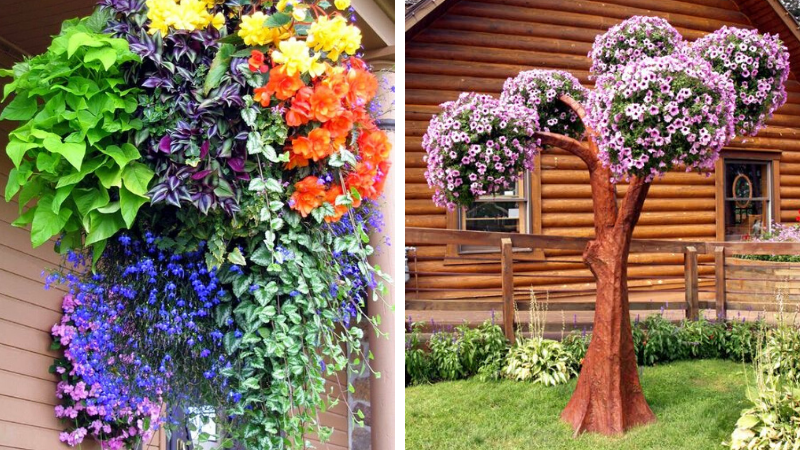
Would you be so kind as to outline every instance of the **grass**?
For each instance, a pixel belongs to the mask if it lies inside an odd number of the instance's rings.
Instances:
[[[545,387],[512,381],[480,382],[475,379],[406,388],[406,450],[506,449],[591,450],[689,450],[722,449],[721,442],[728,440],[742,409],[747,408],[745,370],[742,364],[719,360],[677,362],[662,366],[644,368],[641,380],[646,397],[658,420],[655,424],[633,429],[620,438],[586,434],[573,438],[571,428],[559,420],[559,414],[568,401],[575,386],[575,381],[556,387]]]

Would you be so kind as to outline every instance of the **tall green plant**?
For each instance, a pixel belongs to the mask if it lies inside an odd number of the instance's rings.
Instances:
[[[128,42],[101,32],[105,22],[99,14],[89,18],[67,22],[45,53],[15,65],[12,70],[0,70],[0,76],[14,78],[4,88],[4,99],[14,93],[14,98],[0,115],[0,119],[20,122],[20,126],[10,133],[6,151],[13,164],[5,191],[6,202],[18,197],[20,217],[12,224],[16,226],[31,225],[31,243],[36,248],[53,237],[62,235],[61,250],[86,245],[94,245],[95,256],[99,256],[107,239],[119,230],[131,226],[140,207],[149,200],[146,195],[153,172],[138,160],[142,157],[136,147],[128,142],[129,131],[140,129],[141,123],[135,116],[137,91],[126,84],[123,74],[125,65],[138,62],[139,58],[130,51]]]

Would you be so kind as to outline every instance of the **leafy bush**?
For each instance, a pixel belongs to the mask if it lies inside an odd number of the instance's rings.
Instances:
[[[573,368],[576,372],[579,371],[585,357],[591,338],[591,334],[587,334],[576,332],[572,332],[563,339],[561,343],[564,349],[570,356]]]
[[[748,397],[755,405],[744,411],[736,424],[736,428],[731,437],[731,442],[727,444],[732,450],[754,450],[795,449],[800,446],[800,389],[796,388],[767,387],[763,386],[756,391],[748,391]]]
[[[703,318],[696,321],[684,320],[679,327],[679,338],[684,348],[682,352],[685,356],[692,359],[717,358],[724,356],[725,348],[725,338],[727,329],[724,323],[720,322],[710,322]]]
[[[434,379],[433,369],[434,369],[430,355],[424,348],[424,344],[420,340],[420,335],[423,323],[414,323],[411,327],[411,331],[407,337],[405,356],[406,385],[415,385],[427,383]]]
[[[640,364],[649,365],[677,360],[684,359],[686,354],[686,348],[681,340],[678,327],[660,315],[650,315],[642,323],[643,329],[643,337],[637,359]]]
[[[467,374],[466,370],[462,364],[460,353],[461,343],[461,334],[457,332],[436,332],[430,337],[429,345],[431,352],[431,357],[434,367],[435,378],[446,381],[451,381],[466,378]]]
[[[496,379],[500,377],[500,370],[508,349],[507,340],[500,326],[487,321],[476,328],[463,330],[462,344],[460,350],[462,364],[469,376],[480,373],[482,379]]]
[[[761,360],[759,364],[760,368],[766,376],[771,377],[777,380],[781,383],[800,384],[800,333],[797,329],[785,326],[781,326],[767,332],[763,349],[761,353]]]
[[[95,255],[99,257],[105,241],[119,230],[131,226],[139,209],[147,200],[146,195],[154,172],[139,160],[142,155],[129,141],[130,131],[139,129],[142,124],[133,114],[137,110],[136,88],[129,87],[124,79],[124,67],[139,60],[126,41],[101,32],[105,22],[95,16],[83,20],[66,22],[46,52],[14,66],[13,70],[1,70],[0,75],[14,78],[4,87],[4,98],[14,92],[15,97],[2,112],[0,119],[20,121],[21,125],[10,133],[7,151],[13,165],[5,192],[6,202],[18,195],[20,216],[13,224],[17,226],[31,225],[31,242],[35,248],[53,237],[66,233],[60,242],[63,250],[82,246],[82,232],[86,233],[85,245],[96,244]],[[39,202],[24,210],[34,198]]]
[[[433,363],[432,373],[434,378],[447,381],[460,379],[480,374],[482,379],[495,379],[500,377],[499,372],[507,350],[507,342],[501,328],[487,320],[477,328],[471,328],[466,324],[457,327],[455,331],[449,332],[437,332],[433,334],[429,342],[431,353],[430,357]]]
[[[559,384],[566,383],[569,379],[577,374],[571,356],[558,341],[537,338],[520,341],[510,349],[504,370],[504,374],[507,378],[519,381],[529,381],[533,383],[553,386]]]
[[[757,344],[760,337],[763,334],[765,326],[763,322],[732,321],[725,332],[724,351],[724,356],[729,359],[736,361],[750,362],[755,358],[757,350]]]

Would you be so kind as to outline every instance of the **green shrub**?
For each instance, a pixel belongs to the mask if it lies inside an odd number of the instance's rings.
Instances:
[[[458,332],[435,332],[429,340],[429,344],[433,366],[432,372],[435,379],[447,381],[457,380],[462,378],[466,378],[467,373],[462,363],[459,353],[461,345],[461,334]]]
[[[736,427],[731,436],[731,442],[727,444],[732,450],[787,450],[800,448],[800,389],[761,386],[757,391],[748,391],[748,397],[755,405],[744,411],[737,422]]]
[[[405,358],[406,384],[416,385],[427,383],[433,381],[433,365],[430,354],[424,348],[424,346],[420,339],[421,330],[423,325],[422,323],[413,323],[411,332],[407,338]]]
[[[640,351],[637,355],[639,364],[650,365],[684,359],[686,356],[686,347],[681,340],[678,327],[667,320],[660,315],[651,315],[642,322],[644,329],[641,337]]]
[[[586,334],[579,332],[572,332],[563,338],[561,343],[565,352],[569,354],[573,369],[577,372],[579,371],[586,354],[591,338],[591,334]]]
[[[509,352],[504,370],[504,374],[507,378],[519,381],[528,381],[535,383],[553,386],[559,384],[565,383],[573,376],[577,375],[571,356],[559,342],[540,338],[533,338],[519,341]]]
[[[724,351],[724,356],[729,359],[736,361],[750,362],[754,359],[757,351],[757,345],[759,338],[764,332],[765,326],[763,322],[732,321],[725,332]]]
[[[462,365],[470,376],[480,374],[482,379],[495,379],[499,378],[502,365],[508,350],[508,342],[501,327],[488,320],[478,327],[471,329],[464,327],[463,332],[463,341],[460,351]]]
[[[782,326],[768,331],[765,337],[765,343],[761,354],[760,369],[766,376],[773,378],[779,383],[787,383],[795,385],[800,384],[800,332],[794,328]]]
[[[703,318],[696,321],[685,320],[680,324],[678,336],[683,348],[680,355],[692,359],[719,358],[725,354],[725,339],[727,328],[724,322],[710,322]]]

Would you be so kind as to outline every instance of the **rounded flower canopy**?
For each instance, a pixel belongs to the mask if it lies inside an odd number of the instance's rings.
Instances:
[[[627,65],[620,73],[604,75],[598,79],[596,90],[592,93],[587,121],[596,132],[595,138],[600,150],[598,157],[604,165],[610,168],[615,181],[637,176],[650,181],[677,166],[685,166],[686,170],[712,170],[720,150],[734,137],[734,87],[728,78],[713,71],[708,63],[698,58],[681,53],[655,58],[648,58]]]
[[[442,104],[443,112],[433,118],[427,132],[423,138],[423,147],[427,150],[426,160],[428,168],[425,174],[429,186],[435,190],[433,200],[436,205],[452,209],[459,205],[469,205],[480,196],[496,194],[511,189],[523,170],[532,169],[534,157],[538,144],[533,138],[534,132],[539,129],[537,112],[518,104],[504,104],[490,96],[472,93],[462,93],[457,100]]]
[[[634,16],[609,29],[606,33],[597,36],[588,56],[594,60],[590,70],[593,75],[600,75],[621,70],[629,63],[644,58],[670,55],[684,44],[683,38],[677,30],[664,19],[659,17],[639,16]]]
[[[542,131],[562,134],[577,139],[581,138],[585,130],[582,122],[574,110],[558,99],[565,94],[579,102],[584,102],[588,95],[588,90],[581,85],[578,79],[568,72],[562,71],[538,70],[523,71],[517,77],[506,79],[500,98],[500,102],[518,104],[536,110],[542,119],[540,124]]]
[[[730,78],[736,89],[736,107],[734,115],[737,134],[748,135],[755,135],[774,111],[785,103],[787,96],[784,85],[789,73],[789,53],[776,35],[760,34],[755,30],[725,27],[696,41],[692,46],[692,50],[711,64],[713,70]]]

